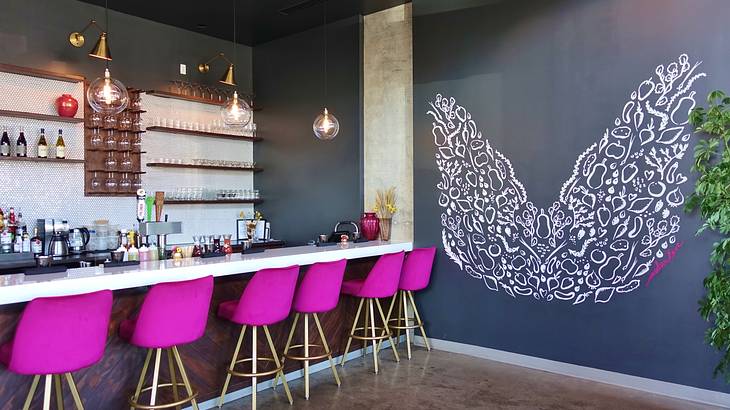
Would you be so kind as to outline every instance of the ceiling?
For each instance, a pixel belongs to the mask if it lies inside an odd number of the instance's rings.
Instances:
[[[237,42],[251,46],[293,34],[322,25],[325,0],[219,0],[197,1],[163,0],[108,0],[109,8],[113,10],[227,40],[232,40],[233,24],[233,2],[236,1],[237,15]],[[365,15],[409,2],[411,0],[335,0],[327,2],[327,21],[334,21],[361,14]],[[105,0],[79,0],[88,3],[104,7]]]

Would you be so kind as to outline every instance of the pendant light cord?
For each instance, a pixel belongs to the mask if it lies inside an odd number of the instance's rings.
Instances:
[[[328,47],[327,40],[327,7],[328,1],[326,0],[324,2],[324,62],[324,83],[325,105],[328,97],[328,85],[327,64],[327,45]]]
[[[105,24],[106,30],[105,34],[107,35],[107,42],[108,40],[109,24],[108,5],[108,0],[105,0]],[[109,60],[105,58],[105,66],[108,70],[109,66]]]
[[[236,10],[236,0],[233,0],[233,61],[232,59],[234,66],[236,63],[236,40],[237,38],[236,33],[237,35],[236,24],[237,17]]]

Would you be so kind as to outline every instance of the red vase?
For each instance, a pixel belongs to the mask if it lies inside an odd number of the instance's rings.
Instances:
[[[76,115],[78,108],[78,101],[69,94],[64,94],[56,99],[56,106],[59,116],[64,117],[73,117]]]
[[[375,213],[366,212],[361,216],[360,223],[362,230],[363,237],[369,240],[377,240],[380,231],[379,220]]]

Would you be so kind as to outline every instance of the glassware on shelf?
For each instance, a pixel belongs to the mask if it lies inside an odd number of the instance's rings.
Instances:
[[[130,150],[132,137],[130,136],[129,132],[123,131],[125,132],[122,132],[118,141],[117,142],[117,146],[119,150],[126,151]]]
[[[134,93],[131,102],[131,108],[134,110],[141,110],[141,94],[139,93]]]
[[[132,180],[132,187],[133,191],[136,191],[142,188],[141,174],[137,173],[138,174],[135,174]]]
[[[132,130],[137,131],[141,131],[142,129],[142,119],[138,117],[139,118],[135,118],[132,123]]]
[[[90,189],[93,191],[100,191],[102,186],[102,182],[101,179],[99,179],[96,171],[94,171],[92,177],[90,181]]]
[[[113,130],[108,130],[106,135],[104,139],[104,145],[106,149],[111,150],[115,150],[117,147],[117,141],[114,134]]]
[[[123,173],[118,185],[120,191],[129,192],[131,189],[132,185],[132,181],[129,177],[129,173]]]
[[[121,130],[128,130],[132,128],[133,120],[132,116],[128,113],[124,112],[126,113],[121,114],[118,121],[118,128]]]
[[[131,142],[132,144],[132,149],[137,152],[141,150],[142,142],[142,137],[140,133],[135,133],[137,134],[134,134]]]
[[[104,117],[104,128],[111,129],[116,128],[117,124],[117,120],[115,115],[108,115]]]
[[[109,151],[104,161],[104,168],[108,171],[114,171],[116,170],[117,162],[113,151]]]
[[[98,112],[93,112],[89,117],[88,125],[91,127],[97,127],[95,128],[101,127],[103,123],[101,114],[97,113]]]
[[[120,165],[120,169],[124,171],[131,171],[133,166],[133,164],[131,156],[129,151],[125,151],[122,155],[122,158],[119,165]]]
[[[103,139],[101,135],[100,131],[98,128],[94,128],[91,130],[91,134],[89,142],[91,147],[95,149],[100,149],[103,145]]]
[[[114,177],[114,173],[109,173],[106,178],[105,181],[105,187],[108,192],[115,192],[117,188],[117,181]]]

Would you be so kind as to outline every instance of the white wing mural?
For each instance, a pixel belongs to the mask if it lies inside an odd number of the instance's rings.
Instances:
[[[587,148],[576,160],[571,177],[563,185],[556,201],[547,208],[539,208],[530,201],[510,162],[483,137],[470,113],[453,98],[436,95],[427,112],[433,119],[432,133],[436,147],[436,162],[441,174],[439,204],[443,209],[441,216],[443,246],[447,254],[461,269],[495,291],[503,291],[512,296],[528,296],[547,301],[556,299],[578,304],[588,301],[607,303],[615,294],[630,292],[638,288],[650,270],[653,261],[661,258],[676,241],[684,199],[680,186],[688,179],[678,170],[679,162],[687,152],[691,129],[687,125],[688,112],[695,106],[693,83],[706,74],[697,70],[701,62],[691,63],[684,53],[674,62],[656,67],[654,76],[642,81],[599,140]]]

